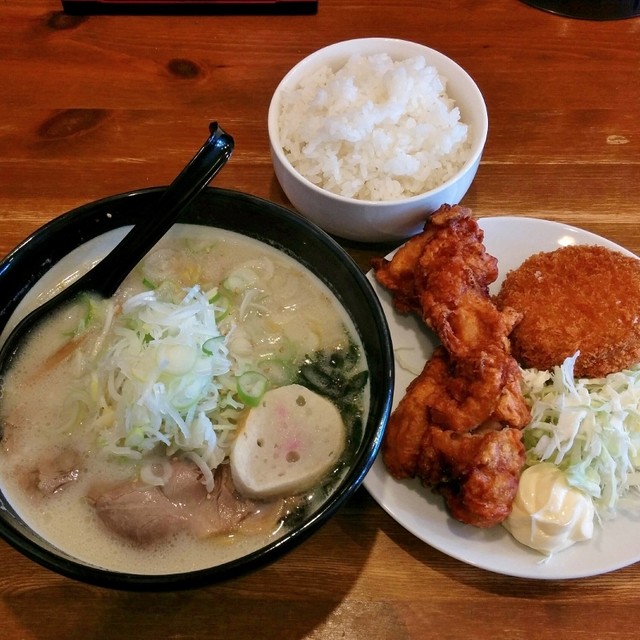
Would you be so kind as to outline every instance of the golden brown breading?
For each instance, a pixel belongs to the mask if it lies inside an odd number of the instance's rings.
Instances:
[[[438,348],[432,358],[427,361],[423,370],[410,384],[391,416],[385,432],[382,448],[383,459],[389,472],[397,479],[410,478],[416,475],[418,460],[425,430],[429,427],[429,406],[441,392],[441,378],[440,371],[443,366],[443,360],[446,356],[444,350]]]
[[[522,373],[515,358],[510,358],[506,364],[503,373],[503,387],[494,411],[489,420],[499,422],[521,430],[531,422],[531,414],[530,409],[524,398],[522,390]]]
[[[509,513],[517,490],[519,475],[524,463],[524,448],[521,441],[519,428],[505,427],[498,417],[491,417],[472,431],[458,431],[436,423],[436,406],[442,407],[442,398],[452,393],[449,384],[451,361],[448,353],[440,346],[427,362],[421,374],[413,380],[391,417],[383,443],[383,459],[389,472],[397,479],[419,476],[423,482],[443,495],[452,514],[459,521],[479,527],[490,527],[503,521]],[[467,391],[467,402],[473,402],[476,419],[484,420],[496,403],[496,394],[477,397]],[[464,403],[448,397],[446,401],[452,413],[438,416],[449,424],[467,419],[471,411]],[[525,413],[516,415],[525,425],[530,418],[525,404]],[[493,415],[498,416],[497,408]]]
[[[520,475],[525,459],[525,451],[521,439],[521,430],[509,428],[468,433],[458,433],[434,427],[426,431],[418,465],[420,477],[433,486],[445,497],[448,507],[453,517],[464,523],[483,528],[487,528],[500,523],[509,515],[517,491]]]
[[[549,370],[580,350],[574,372],[577,377],[600,377],[612,372],[619,371],[640,361],[640,261],[600,246],[577,245],[564,247],[551,252],[543,252],[530,257],[518,268],[508,274],[496,299],[499,308],[512,307],[522,314],[522,319],[514,329],[511,335],[513,353],[522,366]]]
[[[431,422],[438,426],[458,432],[471,431],[492,417],[498,408],[498,402],[501,397],[507,381],[507,373],[511,370],[509,358],[502,350],[489,346],[486,350],[475,353],[473,357],[463,358],[453,358],[450,352],[439,357],[439,366],[435,367],[433,373],[440,390],[430,401],[429,407]]]
[[[432,305],[440,305],[443,314],[458,304],[464,293],[480,294],[487,299],[488,285],[498,277],[497,260],[485,252],[482,242],[483,234],[470,210],[461,206],[443,205],[426,223],[423,232],[409,239],[395,254],[392,259],[374,258],[372,263],[377,281],[392,293],[394,306],[400,313],[417,312],[430,327],[433,318],[429,310]]]
[[[497,277],[497,262],[484,248],[482,231],[467,208],[445,206],[435,213],[425,226],[424,232],[408,241],[390,260],[378,259],[373,264],[377,280],[393,293],[395,309],[401,312],[417,312],[443,343],[434,353],[419,376],[412,382],[390,418],[383,443],[383,459],[389,471],[395,478],[418,477],[445,497],[452,514],[460,521],[483,527],[499,524],[510,512],[524,458],[519,432],[531,418],[520,387],[520,370],[510,352],[509,334],[520,315],[509,309],[499,311],[489,296],[488,287]]]

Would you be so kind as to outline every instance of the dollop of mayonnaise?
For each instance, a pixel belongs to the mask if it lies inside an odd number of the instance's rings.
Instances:
[[[513,537],[521,543],[547,555],[564,550],[577,542],[591,539],[593,535],[595,510],[591,498],[568,484],[562,472],[552,463],[544,462],[528,468],[522,473],[511,513],[503,524]]]

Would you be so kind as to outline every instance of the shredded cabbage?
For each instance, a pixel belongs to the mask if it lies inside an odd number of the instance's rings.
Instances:
[[[164,445],[169,456],[177,451],[188,453],[202,468],[214,469],[224,458],[226,454],[219,437],[235,426],[223,418],[226,407],[237,409],[242,406],[233,396],[236,391],[235,377],[231,372],[232,365],[225,337],[221,335],[215,319],[216,306],[210,300],[210,295],[194,285],[178,304],[162,300],[156,291],[146,291],[125,300],[121,315],[114,317],[108,349],[98,357],[90,372],[90,407],[95,421],[102,426],[101,441],[108,453],[139,459],[158,445]]]
[[[578,352],[552,371],[523,370],[524,391],[532,409],[532,420],[523,435],[529,465],[544,461],[551,461],[564,472],[569,484],[591,496],[600,517],[613,517],[620,500],[631,491],[640,489],[640,365],[597,379],[575,379],[573,372]]]

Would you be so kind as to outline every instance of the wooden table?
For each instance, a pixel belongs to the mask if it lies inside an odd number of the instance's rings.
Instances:
[[[168,183],[203,140],[209,120],[217,119],[236,139],[236,154],[215,183],[287,204],[270,164],[266,124],[267,107],[273,90],[286,71],[305,55],[327,44],[344,39],[382,35],[419,41],[451,56],[470,72],[485,95],[490,118],[488,143],[477,177],[464,202],[480,216],[532,216],[569,223],[603,235],[640,254],[638,181],[640,173],[640,19],[594,22],[557,17],[513,0],[322,0],[315,16],[65,17],[57,0],[7,0],[0,7],[0,257],[45,222],[77,205],[118,192]],[[490,573],[449,558],[413,537],[383,512],[363,488],[337,516],[300,548],[264,570],[218,586],[180,593],[134,594],[92,588],[48,572],[0,541],[0,639],[82,638],[89,639],[227,638],[322,639],[536,638],[579,638],[636,637],[640,623],[640,564],[593,578],[568,581],[529,581]],[[382,247],[346,245],[364,269]]]

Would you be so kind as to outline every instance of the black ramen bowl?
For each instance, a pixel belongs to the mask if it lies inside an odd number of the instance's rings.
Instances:
[[[351,318],[362,342],[370,375],[370,404],[361,439],[349,459],[347,472],[325,502],[294,525],[287,533],[258,550],[235,560],[200,570],[173,574],[136,574],[112,571],[91,565],[69,556],[39,536],[20,517],[0,491],[0,536],[30,559],[62,575],[91,584],[119,589],[156,591],[193,588],[226,580],[256,569],[279,558],[305,540],[332,516],[358,489],[376,457],[390,411],[393,389],[393,361],[390,334],[378,300],[369,283],[356,264],[340,246],[316,226],[281,206],[249,195],[227,190],[207,188],[181,216],[180,222],[230,230],[264,242],[288,254],[314,273],[332,290]],[[153,188],[114,196],[79,207],[49,222],[24,241],[0,263],[0,333],[16,321],[12,316],[21,301],[44,275],[70,252],[104,233],[136,222],[139,216],[150,208],[162,192],[162,188]]]

